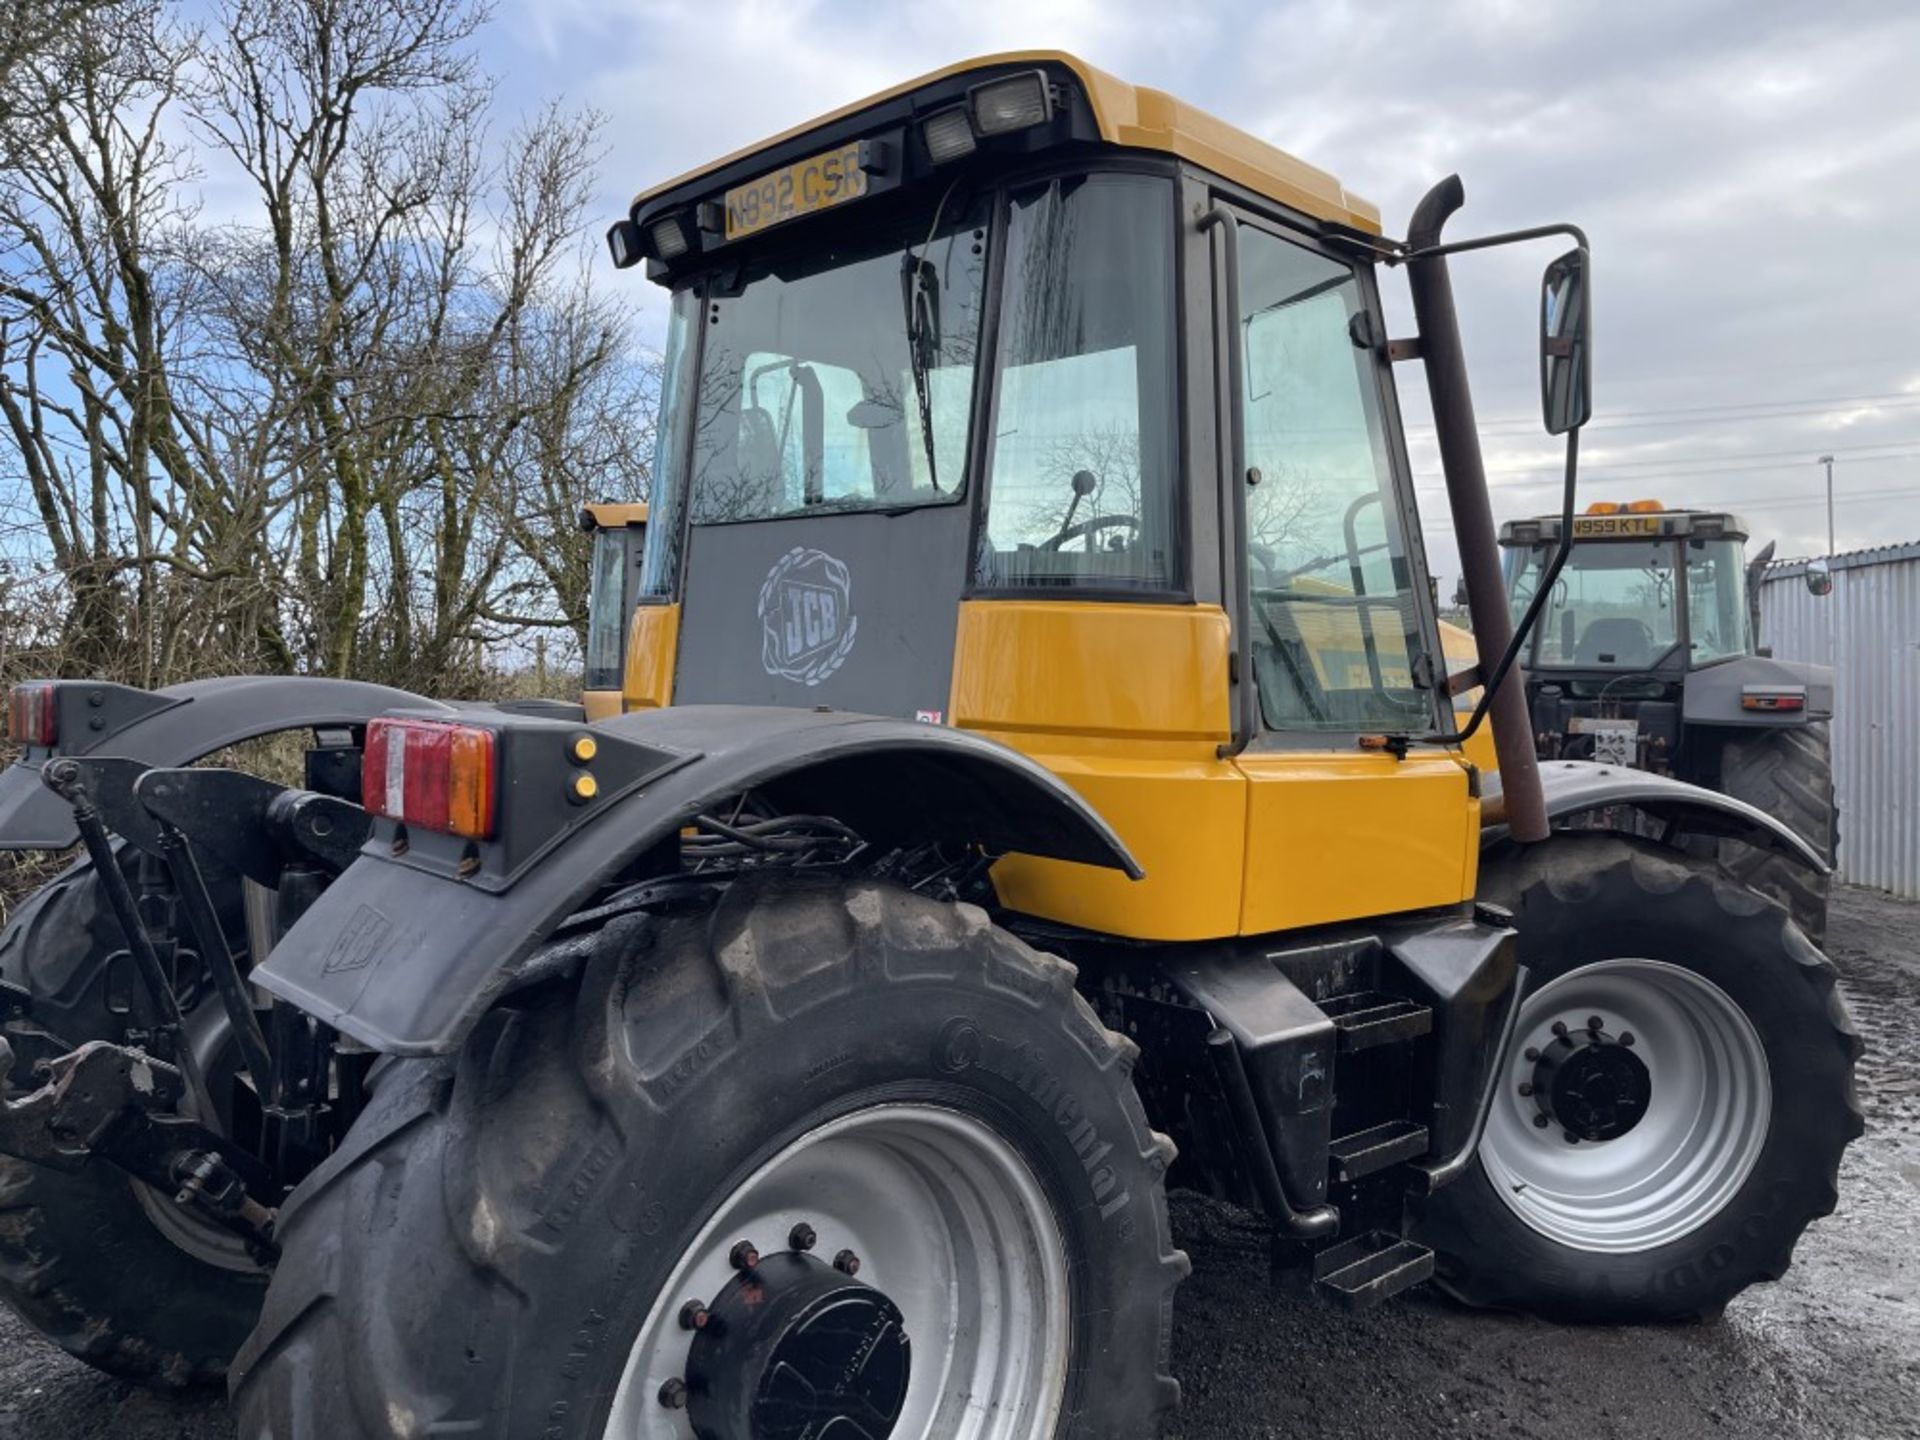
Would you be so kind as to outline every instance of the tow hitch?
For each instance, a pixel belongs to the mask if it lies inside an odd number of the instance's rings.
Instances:
[[[97,1040],[35,1066],[40,1088],[13,1101],[4,1098],[16,1057],[10,1042],[0,1036],[0,1153],[59,1170],[78,1171],[95,1159],[107,1160],[187,1208],[242,1236],[261,1264],[271,1264],[279,1254],[272,1240],[275,1213],[250,1193],[249,1182],[265,1191],[270,1182],[259,1162],[231,1147],[195,1121],[173,1112],[186,1090],[180,1070],[137,1049]]]

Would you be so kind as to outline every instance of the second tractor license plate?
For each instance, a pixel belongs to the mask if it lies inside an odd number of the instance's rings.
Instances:
[[[868,175],[859,167],[859,142],[803,159],[727,191],[724,198],[726,239],[734,240],[780,223],[862,197],[868,192]]]

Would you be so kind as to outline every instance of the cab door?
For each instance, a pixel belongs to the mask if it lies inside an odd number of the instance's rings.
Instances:
[[[1259,723],[1236,763],[1249,782],[1247,838],[1240,930],[1259,933],[1455,903],[1473,892],[1479,812],[1469,768],[1456,752],[1416,745],[1400,756],[1371,737],[1429,734],[1442,724],[1444,673],[1405,457],[1384,358],[1384,336],[1370,278],[1350,262],[1276,226],[1243,216],[1238,239],[1239,412],[1246,470],[1227,482],[1246,486],[1240,553]]]

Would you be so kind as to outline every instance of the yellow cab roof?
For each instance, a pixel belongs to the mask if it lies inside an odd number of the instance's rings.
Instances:
[[[636,524],[645,525],[648,515],[648,505],[644,502],[592,502],[582,506],[584,515],[593,528],[612,529]]]
[[[637,207],[656,196],[819,127],[927,85],[974,70],[1017,65],[1057,65],[1070,71],[1082,84],[1104,140],[1115,145],[1168,153],[1306,214],[1378,234],[1381,230],[1379,207],[1348,192],[1335,177],[1160,90],[1130,85],[1063,51],[1037,50],[997,53],[944,67],[816,118],[643,191],[634,200]]]

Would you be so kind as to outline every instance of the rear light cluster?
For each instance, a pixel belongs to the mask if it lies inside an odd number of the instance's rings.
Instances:
[[[55,683],[49,682],[30,682],[14,686],[10,693],[8,709],[8,734],[16,744],[35,746],[51,746],[56,743],[58,733]]]
[[[1775,712],[1796,712],[1805,710],[1806,698],[1804,691],[1794,690],[1762,691],[1747,688],[1742,695],[1742,708],[1748,711]]]
[[[411,826],[477,840],[491,839],[496,831],[498,783],[495,733],[482,727],[431,721],[375,719],[368,726],[363,759],[363,800],[369,812]]]

